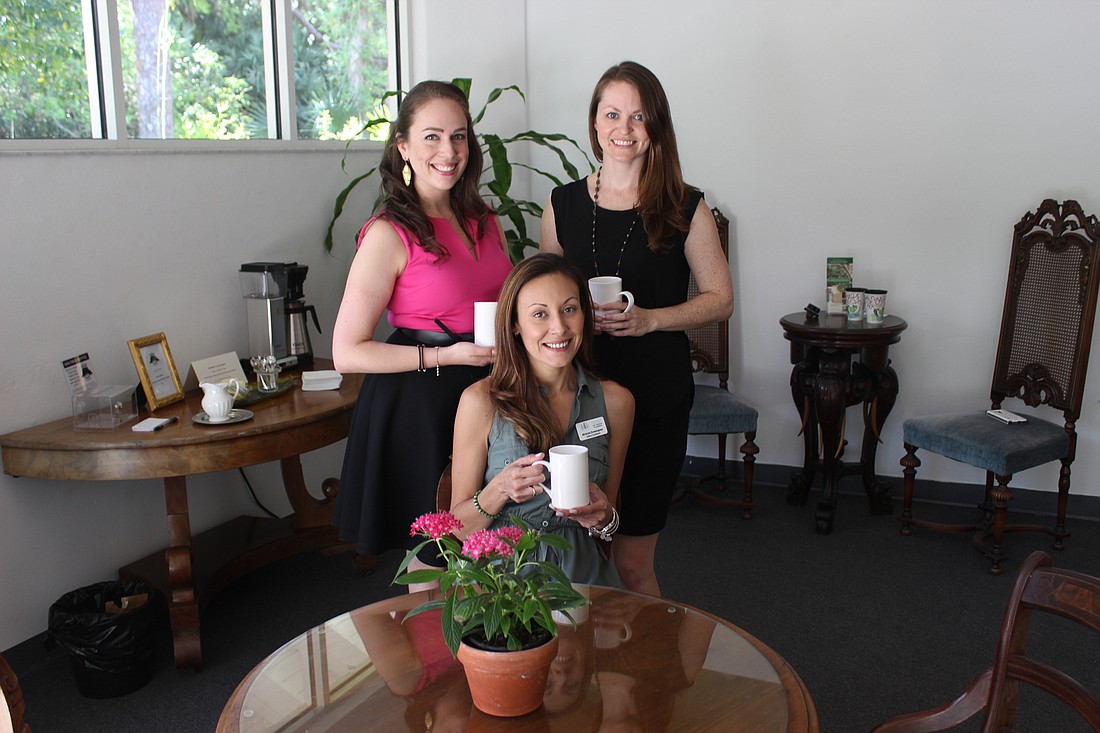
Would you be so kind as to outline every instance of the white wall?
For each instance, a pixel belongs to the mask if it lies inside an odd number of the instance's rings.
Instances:
[[[1088,212],[1100,212],[1100,140],[1094,132],[1100,101],[1092,92],[1100,51],[1086,30],[1100,22],[1100,6],[1083,0],[737,0],[732,3],[587,0],[411,0],[412,80],[472,76],[475,102],[496,86],[520,85],[529,96],[526,110],[514,99],[497,104],[482,129],[564,131],[583,143],[590,90],[606,66],[629,57],[658,73],[671,99],[686,176],[731,217],[733,238],[731,260],[738,300],[732,323],[733,384],[760,409],[760,462],[793,465],[802,462],[797,420],[788,389],[789,354],[777,320],[822,297],[824,257],[851,253],[859,282],[889,288],[891,309],[911,324],[892,354],[901,382],[901,396],[883,436],[878,472],[897,476],[904,417],[985,403],[1013,223],[1045,197],[1077,199]],[[346,180],[339,171],[340,150],[271,152],[273,146],[170,146],[176,152],[11,154],[14,144],[0,143],[0,309],[7,314],[0,363],[0,433],[69,414],[61,359],[89,350],[102,382],[135,382],[126,340],[164,330],[181,370],[196,359],[245,346],[245,324],[235,276],[240,262],[297,260],[310,266],[305,295],[317,307],[326,336],[314,340],[315,350],[325,355],[351,249],[352,217],[343,224],[337,257],[325,256],[320,244],[333,197]],[[158,482],[100,483],[51,482],[0,476],[0,650],[44,630],[49,603],[77,586],[113,577],[118,567],[165,545],[163,493]],[[243,512],[259,513],[232,472],[189,481],[193,531],[200,531]],[[1090,477],[1099,466],[1100,376],[1094,374],[1087,392],[1073,492],[1100,495]],[[275,465],[249,471],[268,506],[285,513]],[[926,455],[921,477],[976,483],[975,472]],[[306,457],[310,484],[338,472],[341,446]],[[1053,468],[1021,473],[1014,484],[1047,490],[1055,483]],[[711,439],[691,444],[693,455],[715,455]],[[534,199],[545,200],[549,187],[535,180]]]
[[[892,0],[740,0],[723,4],[708,2],[528,0],[525,9],[527,112],[537,130],[566,132],[586,146],[587,107],[592,88],[605,68],[624,59],[640,61],[661,77],[672,106],[685,175],[731,218],[731,263],[738,303],[731,323],[732,385],[760,410],[760,462],[799,466],[803,456],[797,414],[789,395],[789,350],[778,323],[780,316],[823,301],[824,258],[852,254],[859,284],[889,289],[889,309],[910,323],[891,355],[901,383],[900,398],[885,429],[878,462],[879,473],[900,476],[901,423],[906,416],[986,406],[1013,225],[1044,198],[1077,199],[1088,213],[1100,213],[1100,140],[1093,131],[1100,103],[1088,90],[1100,65],[1100,49],[1087,30],[1100,20],[1100,6],[1081,0]],[[482,75],[497,79],[519,61],[500,58],[491,44],[469,42],[477,25],[464,10],[513,22],[492,25],[497,38],[513,30],[519,4],[505,0],[431,5],[429,53],[415,70],[422,76]],[[1093,375],[1085,398],[1073,493],[1100,495],[1100,487],[1086,479],[1100,466],[1095,447],[1100,440],[1100,377]],[[972,469],[923,452],[922,478],[975,483],[984,479]],[[1050,491],[1058,480],[1055,465],[1018,474],[1013,485]],[[713,438],[692,438],[690,454],[714,456]],[[533,184],[540,202],[550,190],[541,180]]]
[[[0,310],[6,314],[0,358],[0,432],[7,432],[72,414],[61,359],[89,351],[99,384],[137,384],[127,340],[164,331],[183,379],[192,361],[233,350],[244,356],[247,350],[245,313],[236,278],[240,263],[252,261],[296,261],[309,266],[304,295],[316,308],[325,334],[312,340],[317,355],[330,356],[330,336],[353,247],[354,214],[341,224],[335,257],[325,253],[321,244],[335,194],[347,180],[340,171],[340,145],[323,152],[277,152],[263,141],[251,147],[177,143],[171,149],[205,152],[136,153],[15,154],[0,144],[0,241],[4,255],[0,271]],[[167,537],[163,489],[159,481],[105,482],[56,482],[0,475],[0,649],[7,648],[45,629],[49,605],[63,593],[89,583],[117,578],[117,568],[165,546]],[[196,533],[243,513],[260,514],[237,471],[188,479],[191,526]],[[245,470],[265,505],[282,516],[290,511],[275,464]],[[318,497],[321,479],[339,474],[343,443],[304,457],[307,481]],[[366,154],[356,153],[349,165],[366,166]],[[352,206],[370,206],[356,197]]]

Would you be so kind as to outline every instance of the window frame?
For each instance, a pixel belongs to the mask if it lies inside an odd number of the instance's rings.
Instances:
[[[296,99],[293,81],[294,54],[293,50],[291,0],[263,0],[261,8],[268,129],[268,137],[248,140],[132,139],[127,136],[117,0],[81,0],[91,131],[90,138],[0,139],[0,153],[72,152],[81,151],[175,152],[223,149],[229,146],[254,150],[306,150],[349,145],[347,140],[307,140],[297,138]],[[385,0],[392,7],[387,16],[387,34],[390,56],[390,89],[401,89],[405,69],[409,68],[408,0]],[[365,140],[351,140],[353,146],[380,147],[381,143]]]

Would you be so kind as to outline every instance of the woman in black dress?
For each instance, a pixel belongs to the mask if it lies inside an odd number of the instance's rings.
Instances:
[[[541,224],[540,249],[573,259],[589,277],[616,275],[634,296],[636,305],[628,310],[623,302],[602,303],[596,319],[596,363],[602,375],[630,389],[636,400],[635,422],[620,489],[621,524],[611,554],[626,589],[660,595],[653,562],[658,536],[665,525],[670,502],[686,451],[688,419],[694,392],[686,330],[730,318],[734,306],[731,277],[712,216],[700,192],[683,181],[669,105],[660,81],[647,68],[628,60],[607,70],[594,88],[589,110],[589,136],[600,170],[586,178],[553,190]],[[687,300],[688,276],[694,275],[701,294]]]

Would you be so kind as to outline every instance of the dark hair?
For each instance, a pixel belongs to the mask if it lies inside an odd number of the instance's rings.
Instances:
[[[670,250],[677,233],[686,233],[690,228],[690,213],[684,211],[689,195],[694,189],[686,184],[683,179],[669,103],[660,81],[649,69],[635,62],[624,61],[606,70],[597,83],[591,98],[589,112],[589,133],[591,146],[597,160],[602,162],[603,156],[595,128],[596,116],[603,92],[609,84],[616,81],[629,83],[637,90],[641,99],[644,122],[650,145],[639,183],[639,212],[653,252],[660,253]]]
[[[449,82],[425,81],[419,83],[406,93],[399,106],[397,118],[392,122],[379,167],[383,200],[383,217],[411,232],[419,242],[420,246],[440,259],[445,258],[447,253],[435,239],[432,224],[422,206],[414,185],[405,186],[401,173],[405,164],[397,145],[407,139],[414,118],[424,104],[436,98],[454,101],[463,110],[466,120],[468,155],[467,164],[462,176],[450,192],[450,203],[462,227],[466,227],[466,217],[475,217],[478,223],[476,234],[468,232],[475,243],[483,236],[489,216],[495,212],[482,198],[479,192],[479,181],[483,163],[483,155],[475,135],[468,100],[462,90]]]
[[[515,427],[518,436],[532,452],[544,452],[561,441],[563,436],[547,399],[543,396],[530,365],[530,359],[520,335],[516,333],[519,294],[526,285],[541,277],[557,274],[564,275],[576,285],[584,319],[581,342],[574,361],[590,374],[595,375],[592,356],[593,325],[594,319],[586,277],[574,263],[557,254],[540,253],[521,261],[506,278],[500,293],[495,324],[496,354],[490,377],[490,398],[495,410]]]

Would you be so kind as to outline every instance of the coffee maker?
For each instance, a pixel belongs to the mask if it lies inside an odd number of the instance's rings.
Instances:
[[[241,293],[245,300],[248,325],[248,357],[274,355],[282,364],[291,363],[287,343],[287,322],[285,309],[287,290],[287,263],[254,262],[241,265],[239,275]]]
[[[296,356],[298,365],[309,368],[313,362],[313,354],[307,326],[306,313],[310,314],[317,331],[322,333],[314,306],[304,302],[302,289],[309,266],[288,263],[286,267],[287,279],[287,292],[285,300],[285,309],[287,321],[287,329],[288,351],[291,356]]]

